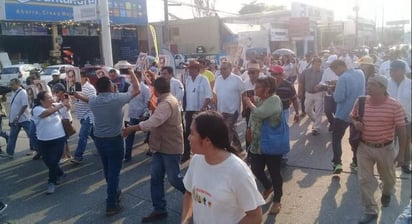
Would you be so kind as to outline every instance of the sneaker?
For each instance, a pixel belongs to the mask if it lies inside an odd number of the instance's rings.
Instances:
[[[382,194],[381,199],[381,200],[382,207],[389,207],[390,202],[391,198],[391,195],[386,195]]]
[[[342,164],[334,164],[333,167],[333,174],[339,174],[343,171],[342,166]]]
[[[70,162],[74,164],[81,164],[82,163],[82,159],[81,159],[73,158],[75,159],[71,159]]]
[[[55,191],[55,184],[53,183],[48,183],[46,194],[48,194],[49,195],[54,193]]]
[[[60,165],[61,165],[67,162],[68,161],[70,160],[67,158],[62,158],[64,159],[60,159],[59,164]]]
[[[2,202],[0,202],[0,213],[1,213],[7,208],[7,204],[6,204]]]
[[[313,131],[312,129],[312,135],[315,136],[319,135],[320,134],[319,131],[318,131],[314,129]]]
[[[115,215],[119,213],[123,210],[123,207],[121,205],[117,204],[114,208],[107,208],[106,211],[106,216],[109,217]]]
[[[168,213],[164,211],[153,211],[152,213],[147,216],[143,218],[142,219],[142,223],[145,223],[157,221],[165,218],[168,216]]]

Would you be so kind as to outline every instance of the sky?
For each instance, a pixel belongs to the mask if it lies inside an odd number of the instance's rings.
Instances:
[[[290,9],[292,1],[298,2],[322,8],[330,9],[334,12],[335,20],[340,20],[347,19],[348,16],[355,16],[353,9],[357,1],[359,5],[359,17],[365,18],[373,20],[377,19],[377,25],[381,26],[382,22],[397,20],[410,20],[411,16],[411,0],[275,0],[259,0],[256,2],[272,5],[283,5]],[[163,4],[164,4],[163,0],[147,0],[148,16],[149,22],[164,21]],[[237,13],[243,5],[251,2],[253,0],[216,0],[216,10],[233,13]],[[191,8],[183,6],[169,6],[169,12],[183,19],[189,18],[193,17]],[[182,2],[192,4],[194,0],[169,0],[169,2]],[[225,14],[219,13],[220,16],[225,16]]]

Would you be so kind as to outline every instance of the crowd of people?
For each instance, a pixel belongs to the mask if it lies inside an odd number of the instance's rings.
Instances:
[[[70,91],[57,78],[51,81],[49,90],[40,91],[37,95],[38,102],[30,106],[27,93],[18,79],[11,80],[10,87],[13,92],[10,102],[9,120],[10,134],[1,132],[7,139],[7,150],[0,155],[13,158],[18,134],[23,127],[30,140],[30,149],[37,152],[33,159],[42,159],[49,170],[46,193],[52,195],[65,176],[59,164],[68,160],[75,164],[81,164],[88,140],[91,136],[100,156],[107,185],[106,216],[112,216],[122,211],[119,181],[122,164],[133,160],[132,152],[136,131],[146,132],[152,158],[150,187],[153,210],[142,222],[152,222],[167,217],[164,183],[165,176],[171,185],[183,194],[182,223],[189,223],[193,219],[195,223],[262,223],[262,206],[271,200],[270,214],[277,215],[281,210],[281,201],[283,194],[281,169],[287,164],[288,154],[267,154],[262,149],[262,128],[266,122],[272,127],[278,127],[284,119],[289,123],[291,104],[294,110],[293,123],[307,115],[312,124],[311,135],[316,136],[323,132],[322,121],[324,113],[330,126],[324,128],[332,133],[331,140],[333,149],[332,174],[342,173],[342,138],[350,126],[350,143],[353,154],[351,168],[357,170],[364,209],[364,213],[358,223],[368,223],[377,218],[379,212],[372,184],[375,179],[373,170],[376,163],[382,183],[381,203],[383,207],[389,206],[395,182],[395,165],[401,166],[404,173],[410,174],[411,118],[411,88],[410,65],[395,52],[391,52],[386,56],[362,55],[357,56],[334,53],[321,57],[308,54],[300,61],[290,54],[268,62],[252,59],[242,68],[229,62],[222,62],[217,70],[215,65],[205,60],[192,61],[188,63],[180,81],[172,67],[165,66],[153,72],[128,69],[120,71],[131,79],[129,84],[115,69],[100,75],[95,86],[90,83],[85,72],[81,72],[81,91]],[[78,143],[73,157],[66,141],[70,137],[61,121],[65,119],[72,121],[71,112],[72,108],[80,124]],[[237,124],[240,118],[246,120],[245,145],[237,132]],[[180,164],[190,160],[189,167],[184,177],[180,173]],[[128,103],[128,119],[125,123],[122,107]],[[261,183],[264,189],[259,192],[255,179]],[[400,153],[395,154],[395,146]]]

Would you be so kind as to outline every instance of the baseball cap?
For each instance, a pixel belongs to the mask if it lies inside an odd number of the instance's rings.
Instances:
[[[384,76],[381,75],[377,75],[369,78],[370,81],[374,81],[379,83],[387,89],[388,85],[388,79]]]
[[[57,70],[53,70],[51,73],[52,76],[59,75],[60,75],[60,72]]]
[[[279,65],[274,65],[273,67],[272,65],[269,69],[269,72],[273,73],[282,74],[284,71],[283,67],[282,67]]]
[[[53,92],[57,93],[57,92],[61,91],[65,92],[66,90],[65,86],[63,84],[59,83],[58,83],[54,85],[53,86]]]

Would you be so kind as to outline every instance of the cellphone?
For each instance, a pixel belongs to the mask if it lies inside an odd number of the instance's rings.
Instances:
[[[128,121],[124,121],[124,126],[127,127],[129,126],[129,122]]]
[[[64,97],[67,99],[69,99],[69,94],[64,94]]]
[[[71,91],[66,94],[70,95],[74,95],[74,93],[75,92]]]

